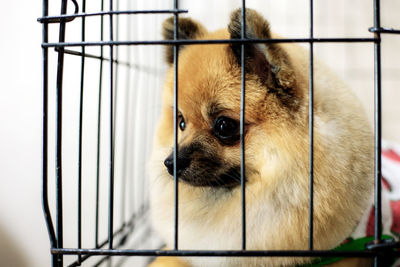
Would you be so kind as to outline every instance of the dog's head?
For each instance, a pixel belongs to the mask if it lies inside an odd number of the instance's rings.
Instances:
[[[178,163],[176,169],[179,180],[194,186],[232,188],[240,184],[241,145],[240,116],[242,93],[242,82],[241,63],[244,58],[245,82],[245,97],[244,142],[247,161],[246,173],[258,172],[251,159],[256,150],[265,142],[266,134],[283,125],[287,125],[299,109],[302,97],[295,80],[293,70],[288,56],[276,43],[246,43],[243,47],[244,57],[242,56],[242,43],[227,44],[179,45],[178,78],[177,82],[178,90]],[[171,66],[167,79],[164,95],[164,107],[158,140],[165,146],[169,146],[172,152],[164,159],[165,171],[172,175],[174,171],[173,148],[174,65],[173,46],[167,46],[166,60]],[[241,39],[241,9],[232,14],[228,29],[210,33],[199,23],[189,18],[180,18],[178,25],[178,39]],[[268,22],[252,9],[246,9],[246,38],[251,39],[271,39],[271,35]],[[163,35],[166,40],[174,39],[174,21],[172,17],[163,23]]]

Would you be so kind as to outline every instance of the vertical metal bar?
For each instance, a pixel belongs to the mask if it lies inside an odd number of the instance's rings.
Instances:
[[[46,223],[50,241],[51,248],[57,247],[55,233],[51,215],[48,202],[48,48],[44,47],[42,48],[43,82],[43,141],[42,154],[43,152],[42,170],[43,174],[42,179],[42,206]],[[48,43],[48,23],[44,22],[42,25],[42,43]],[[48,0],[43,0],[42,11],[42,16],[45,17],[48,15]],[[57,256],[52,254],[52,266],[55,267],[57,264],[56,260]]]
[[[99,89],[98,112],[98,121],[97,126],[98,124],[97,135],[97,153],[96,188],[96,201],[95,224],[95,247],[98,248],[99,246],[99,197],[100,191],[99,193],[100,187],[100,153],[101,145],[100,147],[101,141],[101,116],[102,100],[101,102],[102,96],[102,87],[103,65],[103,46],[100,46],[100,55],[101,59],[100,59],[99,82]],[[103,41],[104,37],[104,16],[102,15],[100,19],[100,40]],[[101,11],[104,11],[104,0],[101,0]]]
[[[116,62],[115,66],[114,85],[114,90],[115,94],[114,99],[114,149],[115,151],[116,143],[115,138],[117,130],[118,124],[119,126],[118,119],[118,88],[119,66],[119,46],[116,46],[115,51],[115,56]],[[125,177],[126,176],[122,175],[121,186],[121,206],[120,223],[122,227],[125,227],[125,210],[124,206],[125,204],[124,200],[125,196]],[[115,40],[118,41],[119,39],[119,17],[117,14],[116,18],[116,22],[115,29],[116,27],[115,36]],[[119,10],[119,0],[116,0],[116,10]],[[114,165],[116,164],[117,160],[118,159],[114,158]]]
[[[114,56],[113,45],[110,45],[110,105],[110,169],[109,192],[109,203],[108,240],[109,249],[113,249],[113,229],[114,217],[113,219],[114,213],[114,148],[115,150],[114,141],[114,94],[113,90],[114,82],[113,68],[114,60]],[[110,14],[110,23],[109,27],[110,35],[110,41],[113,41],[113,16],[114,15]],[[113,11],[113,0],[110,0],[110,11]]]
[[[126,193],[127,189],[128,191],[127,184],[128,177],[127,168],[127,162],[129,142],[128,135],[129,137],[129,127],[130,121],[128,118],[130,102],[131,94],[131,81],[130,77],[131,67],[130,68],[131,62],[131,46],[126,46],[127,51],[126,58],[127,56],[127,61],[129,65],[127,70],[126,81],[126,92],[124,109],[124,113],[125,117],[123,125],[124,129],[123,130],[124,137],[123,138],[123,151],[122,174],[122,185],[121,206],[122,212],[121,217],[125,223],[126,200],[127,202]],[[131,23],[131,16],[128,16],[126,28],[127,32],[127,40],[131,40],[131,27],[130,29]],[[131,9],[130,0],[127,3],[127,10]]]
[[[147,133],[144,137],[143,144],[144,142],[144,156],[144,160],[148,159],[149,152],[148,150],[150,146],[147,144],[149,144],[150,136],[150,129],[149,124],[152,122],[149,117],[150,111],[151,110],[147,110],[145,111],[146,117],[146,124],[144,128],[145,133]],[[144,97],[146,101],[150,101],[151,90],[152,90],[151,84],[152,78],[149,73],[144,73],[144,81],[146,81],[146,90],[144,94]],[[147,186],[146,183],[146,179],[142,179],[141,190],[143,192],[141,196],[142,198],[141,202],[142,204],[146,202],[146,196],[147,198],[146,190]],[[152,52],[150,55],[149,62],[151,61]],[[147,65],[151,68],[151,64]],[[147,107],[151,107],[151,105],[147,105]]]
[[[133,157],[129,161],[133,163],[129,165],[129,169],[128,173],[130,178],[129,181],[129,196],[130,209],[129,211],[131,215],[135,213],[135,205],[136,201],[135,199],[136,183],[135,185],[136,178],[134,170],[135,161],[136,157],[134,152],[136,143],[135,138],[136,135],[135,130],[135,124],[133,121],[135,120],[137,112],[136,110],[136,106],[138,92],[137,88],[139,87],[138,84],[139,81],[137,71],[133,67],[133,72],[131,81],[132,81],[131,89],[132,88],[130,99],[130,108],[131,112],[130,113],[133,119],[134,120],[130,120],[129,130],[131,134],[129,139],[130,141],[129,147],[129,151]],[[134,29],[129,33],[132,33],[132,38],[135,39],[134,34],[139,32],[140,25],[137,23],[133,23],[129,20],[130,26],[134,25]],[[132,46],[132,53],[131,58],[138,60],[137,59],[137,46]],[[137,9],[138,3],[136,2],[128,1],[132,6],[133,9]],[[130,64],[131,62],[133,66],[133,63],[130,59]],[[130,15],[129,18],[133,18]]]
[[[174,164],[173,168],[174,180],[174,196],[175,194],[174,203],[174,207],[175,211],[174,218],[174,249],[177,250],[178,248],[178,217],[179,213],[178,208],[178,179],[177,175],[178,155],[178,130],[177,126],[178,114],[178,61],[179,45],[175,44],[174,47],[174,117],[174,152],[173,156]],[[177,40],[179,38],[178,33],[178,13],[174,13],[174,40]],[[178,9],[178,0],[174,0],[174,10]]]
[[[314,103],[314,69],[313,62],[314,64],[313,55],[313,41],[310,42],[309,67],[309,128],[309,249],[313,251],[313,237],[314,227],[313,223],[314,203],[314,141],[314,113],[313,109]],[[313,39],[313,0],[310,0],[310,38]]]
[[[84,100],[83,102],[84,92],[84,79],[85,61],[85,57],[83,56],[81,58],[81,66],[80,89],[80,102],[79,125],[79,142],[78,147],[79,145],[78,160],[78,226],[77,224],[78,230],[78,249],[82,248],[82,143],[83,121],[83,106]],[[81,34],[81,39],[83,43],[85,40],[85,17],[82,17]],[[82,12],[86,12],[86,0],[82,0]],[[81,49],[83,55],[85,54],[85,48],[83,45]],[[81,262],[81,255],[78,255],[78,261],[79,265]]]
[[[63,213],[62,190],[62,96],[63,76],[64,54],[64,47],[60,47],[58,51],[57,76],[56,80],[57,108],[57,113],[56,118],[57,118],[56,141],[56,194],[57,230],[57,248],[63,248]],[[59,41],[60,43],[65,41],[65,28],[66,24],[65,20],[61,19],[59,31]],[[61,14],[65,14],[67,9],[67,0],[62,0],[61,7]],[[63,265],[63,256],[60,254],[57,259],[57,263],[61,266]]]
[[[246,206],[245,183],[245,140],[244,142],[245,126],[245,80],[246,76],[245,67],[245,44],[241,44],[241,99],[240,122],[240,133],[241,155],[241,192],[242,196],[241,200],[242,210],[242,250],[246,250]],[[246,11],[245,0],[242,0],[241,21],[241,39],[246,39]]]
[[[379,31],[374,33],[376,40],[374,44],[374,113],[375,149],[374,148],[375,154],[374,156],[375,160],[375,167],[374,171],[375,185],[375,229],[374,233],[375,243],[380,243],[381,241],[382,230],[381,195],[381,100],[381,40]],[[374,27],[378,29],[380,26],[380,0],[374,0]],[[375,257],[374,261],[374,265],[377,266],[379,265],[379,258]]]
[[[130,141],[129,147],[129,151],[132,157],[130,160],[131,164],[128,165],[128,174],[130,178],[129,181],[129,200],[130,206],[129,213],[134,215],[135,209],[135,188],[136,190],[135,181],[134,162],[135,158],[136,160],[134,150],[135,152],[135,126],[134,121],[130,120],[129,130],[131,134],[129,139]],[[136,99],[138,84],[137,73],[135,69],[133,69],[132,78],[132,83],[131,87],[132,89],[130,99],[130,114],[134,120],[136,117]],[[132,46],[132,55],[129,57],[136,59],[137,51],[136,53],[137,46]],[[130,19],[130,25],[135,25],[135,28],[131,31],[132,35],[138,32],[137,28],[139,27],[138,23],[132,24]],[[133,9],[137,8],[137,2],[132,3],[131,1],[127,1],[133,5]],[[129,61],[133,64],[132,60]],[[131,16],[128,17],[131,18]]]

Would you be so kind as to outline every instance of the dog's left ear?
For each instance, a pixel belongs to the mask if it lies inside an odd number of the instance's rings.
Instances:
[[[286,53],[276,43],[251,43],[245,45],[245,66],[246,72],[256,74],[264,85],[267,86],[270,91],[275,91],[281,94],[291,94],[294,86],[294,78],[293,71]],[[245,32],[247,39],[270,39],[271,37],[269,23],[259,14],[254,10],[246,8],[246,27]],[[241,22],[242,18],[241,13],[242,9],[238,9],[232,13],[230,22],[228,26],[228,30],[230,34],[231,39],[241,39]],[[231,44],[231,48],[237,62],[241,65],[241,44]]]
[[[208,32],[207,31],[206,28],[200,23],[190,18],[179,18],[178,23],[178,39],[182,40],[189,39],[196,39]],[[174,40],[174,17],[170,17],[163,22],[163,31],[162,33],[164,40]],[[173,62],[173,45],[168,45],[165,50],[166,54],[165,58],[167,63],[172,64]],[[179,49],[181,49],[184,47],[180,44]]]

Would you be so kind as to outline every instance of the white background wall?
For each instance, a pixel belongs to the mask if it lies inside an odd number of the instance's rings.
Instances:
[[[49,266],[47,235],[41,210],[40,192],[41,184],[41,107],[42,103],[41,82],[41,28],[36,19],[41,13],[41,4],[37,1],[2,1],[4,14],[0,18],[0,33],[1,37],[0,52],[1,61],[0,66],[0,119],[1,123],[0,134],[0,266]]]
[[[49,243],[41,207],[42,122],[41,51],[41,25],[35,21],[41,14],[41,1],[29,1],[6,1],[2,3],[3,13],[0,17],[0,119],[1,123],[0,134],[0,266],[50,266]],[[371,44],[316,44],[316,54],[336,70],[341,77],[351,84],[363,102],[367,111],[372,115],[373,63],[373,52]],[[367,29],[372,23],[372,1],[340,1],[315,1],[315,36],[327,37],[371,36]],[[389,140],[400,141],[399,105],[400,93],[399,67],[400,57],[398,50],[400,36],[384,36],[383,43],[383,102],[383,136]],[[308,1],[303,0],[281,1],[249,1],[248,6],[257,9],[269,19],[273,30],[287,37],[301,37],[308,36]],[[231,9],[239,5],[241,1],[202,1],[186,0],[182,2],[182,8],[188,8],[191,15],[201,21],[211,30],[226,26]],[[400,28],[400,20],[396,17],[400,10],[400,2],[393,0],[382,1],[382,25]],[[144,38],[157,35],[157,27],[147,30],[146,25],[153,22],[142,21],[138,30],[138,37]],[[151,8],[161,4],[165,7],[172,6],[165,1],[148,1],[139,8]],[[141,61],[147,61],[145,48],[136,52]],[[71,25],[71,36],[79,37],[79,23],[75,28]],[[51,1],[54,12],[58,11],[59,1]],[[71,143],[77,138],[75,128],[70,134]],[[76,104],[76,95],[72,95],[65,100]],[[136,97],[155,99],[150,94]],[[94,74],[88,69],[87,81]],[[73,175],[75,168],[65,170]],[[93,30],[97,31],[97,24],[92,24]],[[74,81],[66,81],[72,88]],[[151,87],[161,86],[155,81]],[[54,142],[54,133],[50,133],[52,142]],[[72,214],[68,220],[75,221]],[[51,74],[54,81],[54,69]],[[145,112],[139,108],[137,112]],[[77,116],[72,112],[70,116]],[[141,84],[136,85],[141,88]]]

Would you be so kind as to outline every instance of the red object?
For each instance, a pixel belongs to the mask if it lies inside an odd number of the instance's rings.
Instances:
[[[386,157],[387,157],[387,158],[400,163],[400,155],[397,154],[394,150],[390,149],[382,151],[382,155]]]
[[[375,220],[374,222],[375,216],[374,217],[375,212],[375,208],[373,207],[372,206],[368,220],[366,230],[366,236],[374,236],[374,230]]]
[[[391,206],[392,214],[393,217],[392,222],[391,231],[397,234],[398,235],[400,235],[400,201],[391,201],[390,206]]]
[[[382,184],[386,190],[387,189],[388,191],[392,191],[391,190],[390,184],[386,181],[388,180],[385,180],[382,176]]]

